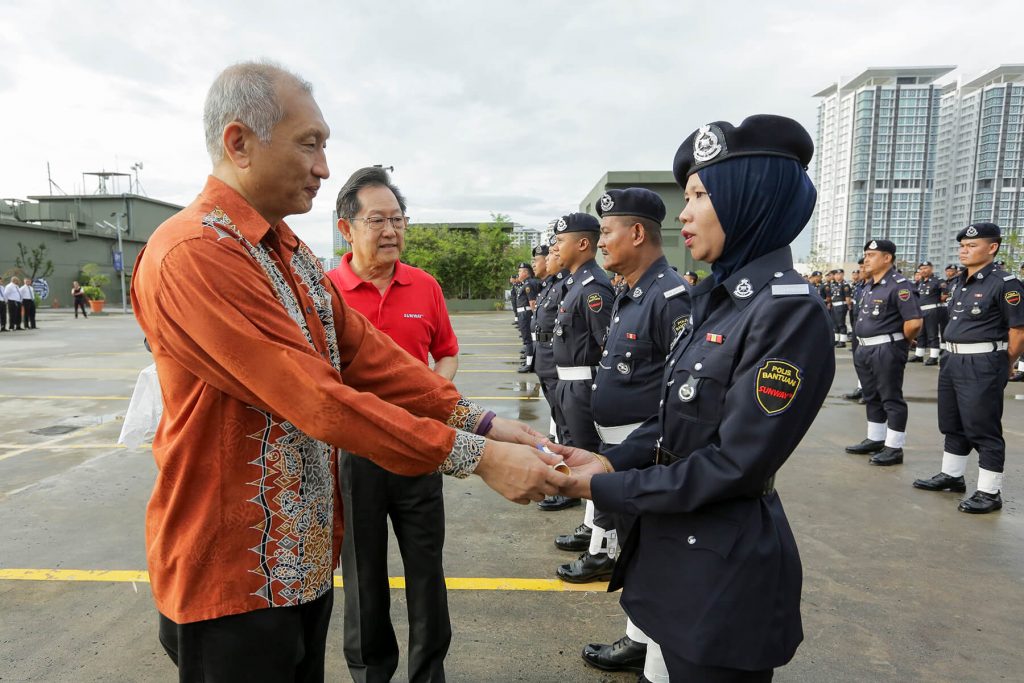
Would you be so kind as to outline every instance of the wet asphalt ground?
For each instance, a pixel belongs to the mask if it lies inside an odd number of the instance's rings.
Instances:
[[[1024,384],[1007,386],[1004,424],[1008,456],[1004,510],[989,516],[969,516],[956,511],[958,495],[917,492],[910,482],[938,471],[943,441],[937,431],[934,391],[937,368],[908,365],[906,390],[911,409],[905,465],[891,468],[868,467],[866,457],[846,455],[841,447],[864,438],[864,409],[840,397],[856,385],[849,352],[837,349],[838,372],[828,399],[805,441],[778,475],[776,484],[794,528],[804,564],[804,642],[791,665],[777,671],[776,681],[1024,681],[1024,521],[1020,491],[1024,489]],[[115,446],[138,371],[150,362],[133,318],[117,314],[75,320],[70,312],[42,310],[37,331],[0,334],[0,672],[0,681],[175,681],[175,669],[157,644],[155,613],[145,576],[143,514],[155,471],[150,451]],[[553,513],[512,505],[475,479],[445,482],[447,516],[446,573],[459,588],[448,591],[455,636],[447,663],[448,680],[455,683],[512,682],[633,682],[634,674],[607,674],[584,667],[578,652],[587,642],[608,642],[620,636],[625,622],[616,600],[599,583],[577,591],[553,581],[555,566],[574,557],[553,547],[553,536],[572,530],[582,519],[582,508]],[[534,376],[516,374],[519,343],[508,313],[453,316],[463,350],[457,383],[464,394],[508,417],[522,419],[545,432],[549,419]],[[328,681],[350,681],[341,652],[341,593],[338,589],[328,651]],[[400,643],[406,639],[404,590],[395,588],[392,612]],[[401,560],[393,547],[390,575],[401,576]],[[971,458],[969,488],[976,481],[977,461]],[[395,681],[406,681],[403,658]]]

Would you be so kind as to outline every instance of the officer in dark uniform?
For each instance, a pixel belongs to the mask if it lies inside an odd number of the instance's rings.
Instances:
[[[849,340],[846,322],[847,314],[852,302],[852,290],[850,286],[845,280],[845,273],[843,269],[836,269],[831,272],[831,278],[825,287],[834,329],[834,346],[840,348],[846,348],[846,344]]]
[[[855,334],[853,328],[856,317],[857,303],[859,299],[859,295],[863,288],[865,279],[862,274],[859,268],[862,263],[862,258],[858,263],[858,268],[852,272],[851,293],[851,298],[852,302],[848,309],[848,327],[852,338]]]
[[[755,116],[736,127],[722,121],[703,126],[679,147],[673,171],[686,193],[682,235],[693,257],[712,264],[712,275],[692,290],[692,319],[676,339],[665,368],[659,413],[603,457],[555,446],[574,470],[564,490],[593,498],[599,509],[638,516],[618,559],[610,590],[623,587],[622,604],[630,618],[649,636],[648,665],[654,651],[662,654],[672,681],[769,681],[775,668],[789,662],[801,640],[800,599],[802,572],[795,541],[773,483],[775,474],[799,443],[826,398],[835,370],[834,353],[822,354],[833,334],[825,303],[793,268],[789,245],[805,226],[813,210],[816,193],[805,171],[814,145],[798,122],[778,116]],[[648,448],[652,432],[660,437],[653,464]]]
[[[553,331],[558,303],[564,297],[563,283],[568,271],[558,269],[557,262],[549,252],[548,244],[534,248],[535,263],[538,256],[545,260],[545,270],[548,274],[542,282],[537,299],[532,324],[532,338],[535,348],[534,369],[542,386],[544,396],[549,405],[551,416],[551,426],[549,431],[560,444],[565,440],[564,420],[561,415],[556,399],[557,376],[554,362],[552,345]]]
[[[1011,375],[1009,379],[1010,382],[1019,382],[1024,381],[1024,355],[1021,355],[1018,359],[1016,365],[1016,370]],[[1018,279],[1024,280],[1024,263],[1020,264]]]
[[[824,301],[828,301],[823,283],[823,276],[821,271],[814,270],[811,274],[809,280],[815,291],[822,299]]]
[[[853,304],[850,308],[850,319],[851,351],[856,352],[857,340],[855,325],[856,319],[856,315],[859,311],[860,302],[867,283],[870,278],[868,270],[864,266],[864,260],[862,256],[858,261],[858,270],[854,270],[855,278],[852,295],[853,299]],[[841,395],[846,400],[856,401],[861,404],[865,403],[863,396],[863,390],[860,382],[858,379],[857,388],[852,392]]]
[[[669,264],[663,253],[661,227],[667,211],[658,194],[644,188],[611,189],[600,198],[597,209],[601,222],[601,237],[597,245],[604,255],[604,267],[622,274],[626,285],[615,301],[607,339],[593,384],[592,408],[602,452],[621,443],[647,420],[658,413],[664,363],[675,337],[687,323],[690,309],[687,283]],[[583,660],[598,669],[643,671],[647,648],[644,633],[627,619],[625,635],[612,644],[589,644],[582,651]],[[595,510],[589,554],[601,553],[601,536],[605,536],[610,556],[625,538],[618,537],[617,528],[629,529],[633,522]],[[653,453],[654,439],[652,433],[647,448]],[[588,509],[593,509],[593,503],[588,500]]]
[[[565,280],[565,294],[559,305],[554,328],[553,351],[557,376],[556,397],[567,426],[566,444],[594,450],[601,443],[595,428],[591,407],[591,399],[594,371],[600,359],[614,300],[610,280],[594,259],[601,226],[595,217],[582,213],[571,213],[556,221],[552,248],[562,265],[571,273]],[[543,509],[559,509],[580,503],[579,498],[568,498],[564,503],[545,506],[546,500],[538,504]]]
[[[521,373],[530,372],[533,368],[534,351],[531,330],[533,311],[540,286],[540,282],[534,275],[533,267],[528,263],[524,262],[519,264],[518,280],[520,285],[513,303],[517,316],[518,327],[523,344],[524,354],[523,362],[517,372]]]
[[[1005,456],[1005,443],[1002,433],[1003,399],[1011,362],[1024,351],[1024,290],[1018,277],[1001,270],[992,262],[1001,242],[1001,229],[993,223],[976,223],[958,232],[960,258],[967,270],[956,278],[950,290],[948,323],[944,343],[946,352],[939,372],[938,389],[939,427],[945,438],[941,472],[929,479],[918,479],[912,485],[923,490],[966,492],[965,474],[968,456],[972,448],[979,452],[978,486],[974,494],[960,502],[959,510],[970,513],[988,513],[1002,508],[1001,494]]]
[[[919,278],[917,284],[918,304],[923,316],[923,325],[921,334],[918,338],[914,357],[908,362],[922,362],[926,365],[931,366],[937,365],[940,351],[939,329],[942,312],[942,296],[945,289],[941,280],[934,276],[933,267],[931,261],[924,261],[918,265]]]
[[[921,313],[912,291],[912,283],[897,273],[894,265],[896,246],[892,241],[879,239],[869,241],[864,248],[865,267],[869,270],[869,279],[863,292],[855,328],[858,343],[854,355],[854,366],[861,384],[867,409],[867,438],[858,444],[846,447],[846,452],[856,454],[873,454],[870,464],[887,466],[902,464],[908,412],[902,391],[905,367],[908,359],[909,346],[922,327]]]

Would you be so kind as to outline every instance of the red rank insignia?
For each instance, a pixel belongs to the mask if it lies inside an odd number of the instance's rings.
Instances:
[[[636,340],[638,336],[634,333],[626,333],[625,335],[626,339],[632,340]]]
[[[724,341],[724,336],[720,334],[708,333],[706,335],[706,341],[717,344],[722,344]]]

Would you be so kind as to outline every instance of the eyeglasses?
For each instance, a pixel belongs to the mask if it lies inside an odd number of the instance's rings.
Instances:
[[[408,226],[409,218],[405,216],[387,217],[376,216],[367,218],[355,218],[351,220],[362,221],[371,231],[378,232],[382,231],[388,223],[397,231],[402,231]]]

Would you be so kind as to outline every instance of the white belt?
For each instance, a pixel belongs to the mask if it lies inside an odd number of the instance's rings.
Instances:
[[[612,427],[603,427],[595,422],[594,425],[597,432],[603,443],[614,445],[620,444],[626,440],[630,435],[644,423],[637,423]]]
[[[859,344],[865,346],[872,346],[896,341],[904,339],[904,335],[901,333],[896,333],[892,334],[885,334],[866,338],[858,337],[857,338]]]
[[[920,310],[924,311],[928,310],[932,310],[938,308],[941,304],[935,303],[937,304],[932,304],[920,306]]]
[[[591,366],[587,366],[567,367],[557,366],[556,369],[558,379],[567,381],[578,380],[591,380],[593,375]]]
[[[537,341],[537,333],[533,332],[532,331],[531,336],[532,341]]]
[[[841,307],[845,307],[847,303],[843,302],[832,302],[831,304],[833,308]]]
[[[516,310],[517,313],[521,313],[527,311],[528,309],[528,307],[520,307],[516,308]]]
[[[945,342],[944,345],[945,350],[951,353],[962,354],[974,354],[1008,350],[1008,344],[1004,341],[998,342],[962,343]]]

